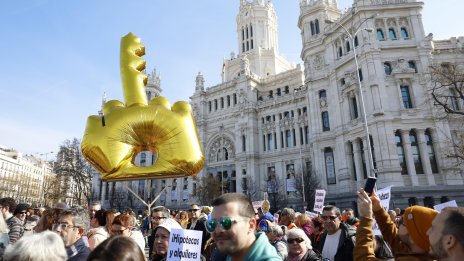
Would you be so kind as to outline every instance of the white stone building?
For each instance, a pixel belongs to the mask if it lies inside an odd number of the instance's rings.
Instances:
[[[277,206],[301,206],[301,173],[315,173],[327,193],[326,203],[333,203],[342,207],[355,207],[356,190],[362,186],[371,171],[366,139],[364,120],[353,47],[356,51],[367,120],[372,143],[373,161],[379,189],[393,184],[392,206],[403,208],[411,204],[432,205],[455,198],[461,206],[464,202],[463,171],[444,156],[448,139],[458,137],[462,127],[457,120],[439,118],[439,112],[430,99],[426,70],[432,63],[451,62],[464,62],[463,38],[435,41],[431,35],[425,36],[421,13],[424,4],[415,0],[354,0],[352,8],[342,14],[336,0],[300,0],[300,16],[298,21],[303,43],[301,57],[304,62],[304,68],[288,61],[278,52],[277,17],[271,1],[257,0],[251,1],[241,0],[237,20],[237,53],[232,52],[229,59],[225,60],[222,72],[222,83],[205,88],[201,72],[196,77],[196,85],[191,100],[199,136],[206,160],[205,165],[199,176],[213,175],[223,180],[225,192],[246,192],[255,200],[262,200],[264,192],[278,192],[281,196]],[[192,178],[170,180],[132,181],[129,185],[143,194],[145,199],[153,199],[165,186],[169,187],[161,196],[160,204],[175,208],[185,208],[196,200],[191,194],[198,182]],[[103,184],[96,175],[94,182],[94,196],[106,204],[119,185]]]
[[[22,153],[15,150],[0,146],[0,198],[6,197],[10,197],[22,203],[27,203],[36,206],[41,206],[46,204],[43,192],[45,177],[50,175],[54,175],[52,165],[48,162],[31,155],[23,155]]]

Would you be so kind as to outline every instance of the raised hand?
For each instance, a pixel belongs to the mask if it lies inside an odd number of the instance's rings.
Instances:
[[[360,217],[372,218],[373,214],[372,209],[372,202],[368,194],[362,189],[360,189],[357,193],[358,196],[357,200],[358,210]]]
[[[166,178],[193,175],[199,172],[203,166],[204,160],[197,134],[190,104],[183,101],[176,102],[171,108],[168,100],[163,97],[157,97],[148,102],[145,93],[144,87],[148,77],[142,72],[145,68],[145,61],[141,58],[146,52],[138,37],[130,33],[121,39],[120,61],[121,75],[125,104],[116,100],[112,100],[105,103],[102,110],[105,124],[102,124],[102,116],[95,115],[89,116],[81,147],[82,152],[85,157],[96,169],[102,173],[102,180],[108,181],[155,178]],[[135,156],[142,151],[150,151],[157,155],[156,162],[151,166],[143,167],[134,165]]]

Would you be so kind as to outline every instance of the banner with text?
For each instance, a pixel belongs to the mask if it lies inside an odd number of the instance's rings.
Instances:
[[[170,234],[168,250],[167,257],[166,261],[183,260],[201,260],[202,231],[181,229],[172,229]]]
[[[376,191],[376,192],[380,200],[380,202],[383,208],[388,212],[390,203],[391,195],[391,187],[393,186],[389,186],[387,187]],[[374,218],[373,230],[375,235],[381,235],[380,229],[379,228]]]
[[[449,207],[458,207],[457,202],[454,200],[450,201],[444,203],[438,204],[433,207],[436,211],[441,212],[444,208]]]
[[[315,201],[313,211],[316,212],[322,213],[323,207],[324,207],[324,203],[326,192],[324,189],[317,189],[315,195]]]

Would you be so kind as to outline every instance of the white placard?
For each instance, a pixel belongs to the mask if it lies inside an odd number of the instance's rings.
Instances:
[[[376,191],[376,192],[380,200],[381,205],[388,213],[390,203],[391,195],[391,187],[393,186],[389,186],[387,187]],[[381,235],[381,232],[379,228],[378,227],[377,223],[374,218],[373,226],[373,230],[375,235]]]
[[[287,179],[286,182],[287,192],[296,192],[296,180],[293,178],[289,178],[291,179]]]
[[[181,229],[172,229],[170,234],[168,250],[166,261],[183,260],[201,260],[202,231]]]
[[[326,191],[323,189],[317,189],[315,195],[315,201],[313,209],[314,213],[315,212],[323,213],[322,212],[324,206],[324,202],[326,194]]]
[[[264,201],[253,201],[252,204],[254,209],[256,210],[261,207],[262,207],[262,205]]]
[[[444,203],[438,204],[433,207],[436,211],[441,212],[444,208],[449,207],[458,207],[458,206],[455,200],[451,200],[453,201],[449,201]]]

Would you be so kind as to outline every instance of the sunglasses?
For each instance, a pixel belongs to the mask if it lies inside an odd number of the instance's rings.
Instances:
[[[221,217],[219,220],[219,222],[213,219],[206,221],[206,230],[211,233],[213,233],[214,232],[216,228],[218,223],[219,223],[223,230],[228,230],[232,227],[232,223],[233,224],[246,219],[239,220],[233,219],[230,217]]]
[[[187,211],[191,212],[195,212],[201,210],[199,209],[190,209]]]
[[[19,214],[27,214],[27,212],[19,212]]]
[[[339,217],[335,215],[328,216],[324,215],[321,215],[321,217],[323,220],[327,220],[329,219],[333,221],[337,218]]]
[[[296,243],[300,243],[304,241],[304,239],[299,237],[297,238],[288,238],[287,241],[288,244],[292,244],[296,242]]]

